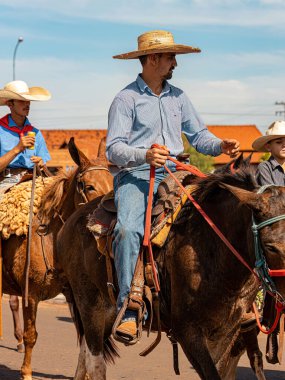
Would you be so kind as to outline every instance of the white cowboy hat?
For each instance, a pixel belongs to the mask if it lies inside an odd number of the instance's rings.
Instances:
[[[175,44],[173,36],[171,32],[160,30],[156,30],[154,31],[150,31],[143,34],[138,37],[138,50],[114,56],[112,58],[121,59],[134,59],[145,55],[159,53],[173,53],[177,54],[198,53],[201,51],[199,48],[192,47],[187,45]]]
[[[10,100],[36,101],[46,101],[50,99],[51,95],[49,91],[42,87],[31,87],[29,88],[27,84],[23,81],[17,80],[18,81],[13,81],[6,84],[3,89],[0,90],[0,106],[6,105],[7,101]]]
[[[285,121],[274,121],[268,128],[265,133],[265,136],[262,136],[256,139],[252,144],[253,149],[257,151],[266,151],[265,145],[270,141],[281,137],[285,137]]]

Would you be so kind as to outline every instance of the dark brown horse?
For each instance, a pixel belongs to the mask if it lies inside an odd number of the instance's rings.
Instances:
[[[187,202],[172,228],[165,246],[156,251],[161,283],[161,318],[165,328],[170,329],[202,380],[234,380],[237,362],[235,350],[243,314],[250,309],[258,289],[258,282],[254,276],[230,251],[191,204]],[[106,379],[106,370],[104,357],[115,353],[110,336],[116,310],[108,296],[105,260],[98,251],[93,236],[85,227],[87,218],[99,201],[94,200],[75,212],[64,225],[58,236],[58,257],[73,294],[73,303],[78,331],[81,337],[81,349],[75,379],[82,380],[87,373],[92,379],[101,380]],[[285,213],[285,187],[270,187],[260,194],[256,192],[257,186],[251,171],[246,168],[237,171],[234,175],[226,173],[213,174],[202,180],[196,180],[197,186],[194,197],[209,216],[237,250],[252,269],[255,263],[253,238],[251,228],[253,215],[258,223]],[[260,240],[270,269],[279,269],[285,267],[285,220],[279,220],[260,230]],[[285,295],[285,280],[277,279],[276,284],[280,294]]]
[[[42,200],[42,204],[37,216],[34,217],[32,231],[28,307],[25,307],[25,273],[27,241],[26,236],[11,235],[9,239],[3,241],[3,292],[23,297],[24,336],[25,354],[21,372],[22,380],[32,380],[31,359],[32,351],[37,339],[36,322],[37,307],[40,301],[52,298],[63,291],[63,283],[59,277],[60,270],[56,261],[55,241],[58,231],[74,211],[82,204],[111,190],[113,185],[113,178],[108,169],[108,165],[105,155],[105,141],[102,142],[97,159],[91,162],[75,145],[72,138],[69,144],[70,153],[78,168],[70,173],[63,172],[55,177],[53,182],[45,191]]]

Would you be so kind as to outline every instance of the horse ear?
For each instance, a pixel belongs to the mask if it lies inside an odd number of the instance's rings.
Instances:
[[[74,137],[71,137],[69,141],[68,146],[69,152],[73,160],[79,167],[83,167],[83,168],[89,165],[90,165],[90,161],[84,154],[76,145],[74,141]]]
[[[247,206],[252,209],[256,209],[255,210],[259,208],[258,206],[260,198],[261,198],[260,194],[233,186],[223,183],[220,186],[225,189],[229,190],[241,203]]]
[[[241,165],[243,161],[243,153],[241,153],[238,157],[238,158],[234,160],[233,164],[233,168],[236,169],[238,169]]]
[[[246,156],[246,159],[244,161],[246,165],[249,165],[250,164],[253,153],[252,151],[248,156],[247,158]]]
[[[98,149],[98,153],[97,156],[99,158],[106,158],[106,137],[103,137],[100,142]]]

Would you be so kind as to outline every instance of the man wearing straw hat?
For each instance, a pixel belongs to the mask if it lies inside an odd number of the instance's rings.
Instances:
[[[177,65],[176,54],[199,53],[200,49],[185,45],[176,44],[170,32],[157,30],[145,33],[138,37],[138,50],[112,57],[119,59],[139,59],[142,66],[142,72],[135,81],[122,90],[114,99],[109,111],[107,143],[107,158],[118,167],[119,171],[114,178],[115,201],[118,212],[118,219],[114,232],[114,239],[113,248],[120,292],[118,297],[117,306],[119,310],[129,293],[132,279],[143,236],[145,216],[149,183],[149,170],[151,165],[156,167],[155,194],[159,183],[167,176],[162,165],[166,164],[173,172],[176,168],[166,159],[169,155],[174,157],[183,152],[183,144],[181,135],[182,131],[190,143],[198,152],[215,156],[224,153],[232,157],[236,156],[239,150],[239,142],[233,139],[220,140],[212,134],[208,130],[186,95],[182,90],[169,84],[168,80],[172,78],[173,72]],[[121,323],[115,332],[128,342],[137,338],[137,312],[127,309]],[[153,143],[164,147],[152,148]]]
[[[23,174],[33,168],[34,164],[38,164],[42,168],[50,158],[44,139],[40,131],[32,126],[27,117],[30,112],[30,101],[45,101],[51,98],[50,93],[45,89],[41,87],[30,87],[23,81],[18,80],[7,83],[0,91],[0,106],[8,106],[11,112],[0,119],[0,193],[19,181]]]

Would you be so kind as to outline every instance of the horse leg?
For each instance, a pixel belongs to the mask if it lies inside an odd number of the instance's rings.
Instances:
[[[36,299],[29,295],[28,302],[28,307],[25,307],[25,302],[23,296],[22,302],[24,322],[24,334],[25,354],[23,363],[21,369],[21,380],[32,380],[32,372],[31,363],[32,351],[37,339],[38,334],[36,330],[36,318],[38,303]]]
[[[74,380],[84,380],[86,375],[85,357],[86,353],[86,345],[85,338],[84,335],[81,341],[79,357],[76,372],[74,378]]]
[[[256,328],[254,328],[250,330],[242,333],[243,338],[247,352],[248,358],[249,358],[251,367],[255,373],[258,380],[266,380],[265,375],[263,369],[263,364],[262,353],[259,348],[257,336],[257,332]]]
[[[74,294],[75,303],[78,310],[83,328],[85,339],[82,339],[82,343],[78,366],[82,364],[82,369],[77,367],[79,378],[75,377],[74,380],[80,380],[84,373],[83,365],[85,361],[86,376],[87,374],[91,380],[106,380],[106,365],[103,354],[104,348],[105,315],[104,308],[104,302],[99,295],[98,290],[93,287],[82,289],[83,285],[77,284],[82,293],[80,295]],[[90,299],[84,299],[83,294],[94,294],[93,302],[90,305]]]
[[[197,330],[197,328],[189,328],[189,324],[187,328],[180,330],[180,333],[175,335],[183,350],[186,356],[202,380],[222,380],[217,370],[206,346],[205,339],[200,331]]]
[[[17,351],[21,353],[25,352],[24,351],[23,336],[23,331],[21,325],[19,309],[19,300],[18,296],[12,295],[10,295],[9,302],[10,308],[12,312],[14,328],[14,335],[18,342],[17,345]]]

